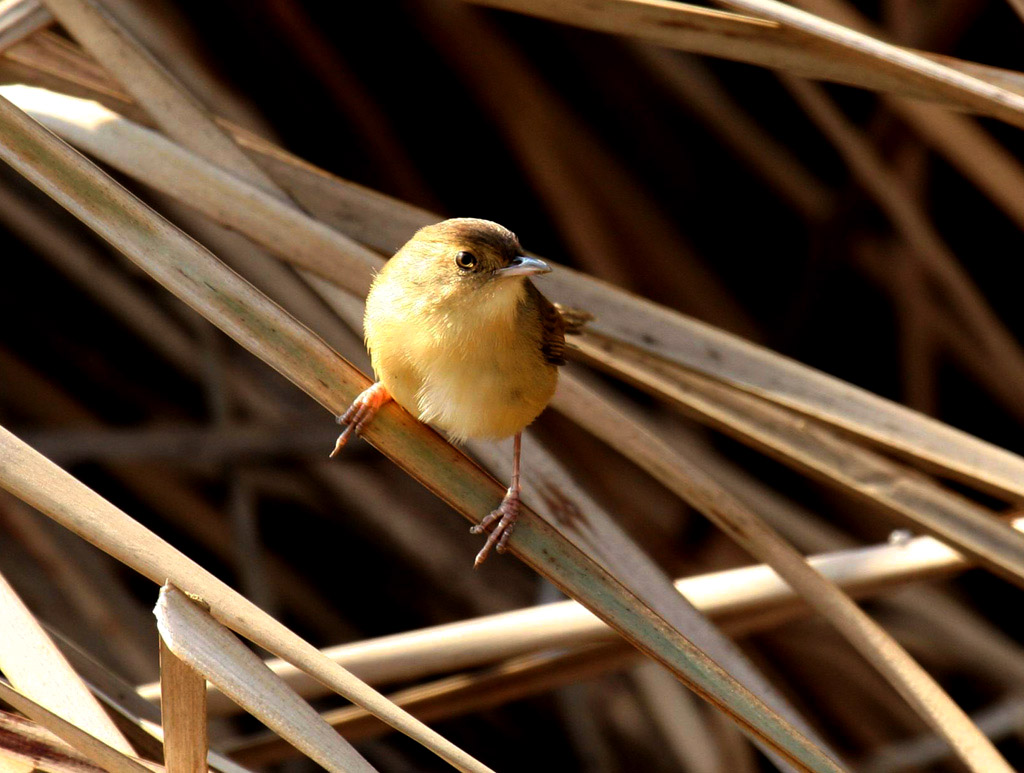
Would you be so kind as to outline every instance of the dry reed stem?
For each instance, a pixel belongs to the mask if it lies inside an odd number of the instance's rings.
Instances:
[[[164,762],[168,773],[207,773],[208,740],[205,679],[189,665],[178,658],[161,635],[159,644],[161,697],[161,718],[164,735]]]
[[[160,711],[157,705],[143,699],[136,693],[134,687],[72,642],[58,634],[51,631],[68,659],[87,682],[94,693],[113,714],[121,719],[122,726],[132,731],[132,738],[136,746],[147,750],[151,756],[156,757],[163,754],[163,732],[160,722]],[[230,760],[221,753],[211,750],[207,758],[208,765],[221,773],[253,773],[242,766]]]

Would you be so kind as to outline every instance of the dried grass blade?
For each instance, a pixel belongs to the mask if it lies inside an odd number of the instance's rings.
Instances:
[[[0,616],[4,633],[0,637],[0,669],[11,683],[28,698],[41,705],[123,754],[135,755],[133,747],[112,721],[3,575],[0,575]]]
[[[749,552],[770,565],[788,583],[880,672],[928,724],[949,741],[965,765],[979,773],[1012,770],[1001,755],[965,714],[900,645],[830,581],[813,569],[793,547],[780,537],[750,509],[718,485],[709,475],[669,446],[636,414],[627,414],[582,385],[562,379],[553,405],[579,424],[618,449],[709,518]],[[608,417],[618,414],[620,420],[609,422]]]
[[[149,763],[145,765],[104,743],[77,726],[65,720],[17,691],[5,680],[0,680],[0,699],[48,730],[81,753],[94,763],[110,773],[150,773],[150,770],[162,770],[162,767]]]
[[[166,584],[162,587],[155,611],[162,640],[175,658],[179,658],[191,669],[197,670],[247,710],[327,770],[343,773],[350,771],[370,772],[376,770],[339,735],[306,703],[269,670],[259,658],[222,625],[176,588]],[[170,725],[165,721],[167,740],[169,773],[175,773],[170,752]],[[196,762],[205,766],[205,753]]]
[[[368,382],[322,343],[203,250],[7,102],[0,98],[0,127],[6,144],[0,147],[5,160],[243,345],[252,350],[337,414]],[[518,553],[573,596],[585,599],[631,640],[674,670],[786,756],[812,770],[837,770],[833,762],[706,657],[616,579],[609,576],[544,523],[527,516],[514,541]],[[171,575],[150,562],[145,573],[161,582],[169,578],[191,592],[200,593],[233,628],[253,638],[252,620],[259,619],[264,629],[260,643],[272,651],[288,642],[292,653],[307,668],[372,707],[441,755],[473,770],[483,767],[419,724],[326,659],[317,650],[278,625],[269,644],[266,629],[273,624],[207,574],[162,543],[155,550],[179,569]],[[410,473],[471,519],[480,518],[504,492],[499,484],[485,475],[462,454],[395,406],[385,407],[367,434]],[[103,541],[105,549],[124,556],[125,532],[112,539],[105,527],[114,517],[150,545],[155,537],[104,503],[108,523],[86,522],[91,513],[74,513],[93,539]],[[38,474],[60,478],[60,472],[4,432],[8,453],[21,455]],[[53,495],[20,475],[18,487],[27,484],[22,497],[47,502],[39,510],[68,514]],[[206,591],[195,588],[196,576],[202,577]]]

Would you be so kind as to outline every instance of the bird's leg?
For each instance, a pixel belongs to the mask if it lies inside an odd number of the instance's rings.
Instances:
[[[492,524],[497,524],[489,534],[485,544],[476,557],[473,567],[477,567],[485,561],[493,548],[500,553],[505,552],[507,543],[510,537],[519,514],[521,485],[520,481],[521,431],[514,437],[514,454],[512,480],[505,496],[499,506],[489,514],[478,524],[471,528],[471,533],[478,534],[484,533]]]
[[[332,458],[346,445],[352,434],[360,435],[365,428],[372,420],[380,408],[392,398],[381,382],[376,382],[357,396],[345,413],[337,417],[337,423],[346,427],[339,436],[330,457]]]

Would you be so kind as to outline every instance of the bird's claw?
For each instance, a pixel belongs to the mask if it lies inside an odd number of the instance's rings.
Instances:
[[[474,568],[479,567],[486,559],[493,549],[500,553],[504,553],[518,517],[520,509],[520,497],[519,493],[510,489],[506,494],[499,506],[469,530],[474,534],[481,534],[486,532],[492,525],[496,524],[490,532],[484,545],[476,556],[474,563]]]
[[[347,443],[353,434],[360,435],[373,419],[380,408],[390,397],[384,386],[380,383],[376,383],[359,394],[344,414],[336,417],[337,423],[346,427],[339,436],[333,449],[329,456],[333,459]]]

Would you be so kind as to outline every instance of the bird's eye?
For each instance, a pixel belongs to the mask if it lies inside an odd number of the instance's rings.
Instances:
[[[463,269],[471,269],[476,266],[478,261],[475,255],[466,251],[460,251],[456,256],[455,261],[458,266]]]

